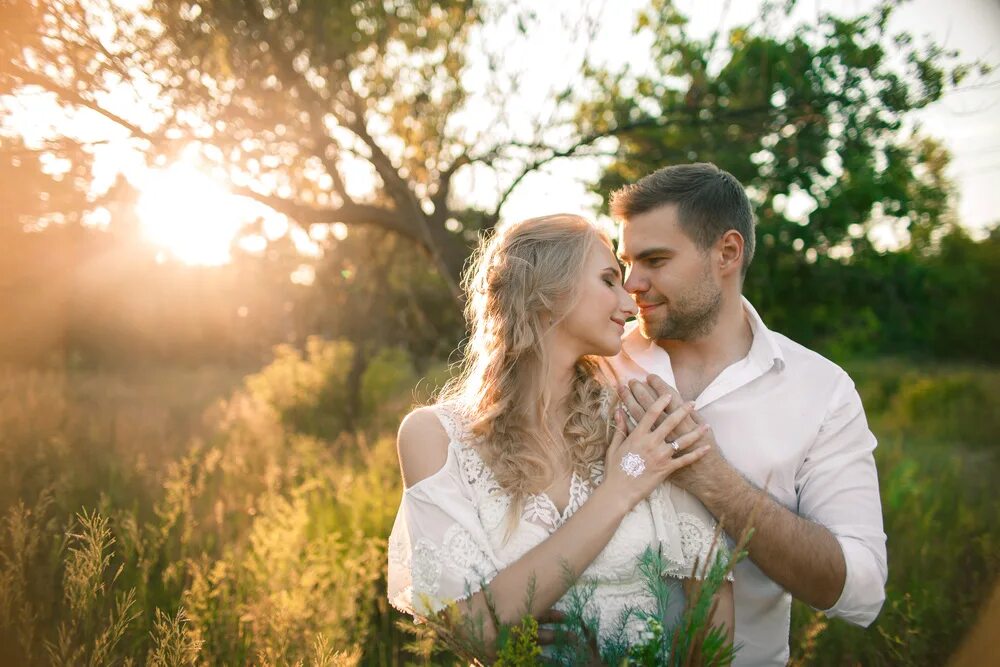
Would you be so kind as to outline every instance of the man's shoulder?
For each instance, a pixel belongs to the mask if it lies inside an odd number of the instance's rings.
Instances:
[[[795,376],[806,376],[814,381],[828,381],[834,383],[841,381],[850,381],[848,374],[841,366],[817,352],[795,341],[783,334],[772,330],[770,333],[781,352],[784,364],[784,370]]]

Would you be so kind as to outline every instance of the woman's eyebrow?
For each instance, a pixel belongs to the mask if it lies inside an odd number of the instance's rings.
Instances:
[[[604,268],[602,273],[611,272],[615,277],[620,278],[621,276],[621,271],[618,266],[614,265],[615,266],[609,266]]]

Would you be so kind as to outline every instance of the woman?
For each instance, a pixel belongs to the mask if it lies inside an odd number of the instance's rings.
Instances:
[[[695,559],[707,560],[715,525],[700,504],[678,509],[663,483],[672,472],[699,459],[706,451],[703,426],[669,444],[664,440],[690,411],[690,405],[668,406],[669,397],[662,397],[626,436],[624,418],[612,391],[603,384],[593,357],[617,354],[626,319],[636,313],[608,238],[583,218],[567,214],[535,218],[503,229],[482,245],[467,276],[467,317],[471,330],[462,374],[446,388],[437,404],[413,410],[399,428],[398,447],[405,491],[389,545],[389,597],[395,607],[423,618],[437,613],[454,600],[465,617],[481,620],[487,644],[496,631],[493,620],[516,624],[526,612],[543,620],[550,609],[566,609],[571,581],[579,576],[594,587],[588,608],[598,619],[601,642],[623,633],[634,643],[642,627],[629,620],[628,607],[655,609],[655,602],[636,565],[648,547],[664,555],[663,574],[677,579],[675,600],[681,600],[680,580],[691,576]],[[727,581],[720,596],[719,613],[732,638],[732,590]],[[674,621],[682,606],[675,604],[669,622]],[[659,428],[652,423],[668,412]]]

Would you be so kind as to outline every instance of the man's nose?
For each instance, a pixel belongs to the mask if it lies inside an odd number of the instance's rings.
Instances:
[[[626,291],[633,295],[642,292],[647,291],[649,286],[647,280],[633,267],[627,271],[623,285]]]

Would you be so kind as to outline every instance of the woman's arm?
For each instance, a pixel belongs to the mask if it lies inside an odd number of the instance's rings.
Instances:
[[[735,640],[735,607],[734,600],[733,583],[725,580],[716,595],[716,608],[711,620],[713,626],[719,627],[725,630],[728,641],[731,645]]]
[[[588,499],[567,521],[548,538],[498,573],[489,584],[490,602],[498,620],[504,624],[515,624],[526,614],[538,617],[548,611],[566,592],[573,582],[607,545],[624,516],[674,471],[701,458],[707,450],[704,446],[673,459],[674,450],[664,444],[664,436],[687,416],[689,407],[682,406],[669,415],[657,429],[652,428],[654,420],[664,411],[671,398],[665,397],[656,402],[627,438],[620,412],[615,417],[618,428],[606,455],[605,478]],[[399,432],[398,448],[404,482],[410,486],[440,469],[446,459],[448,439],[432,411],[417,411],[404,420]],[[483,621],[483,638],[489,646],[496,636],[485,593],[479,592],[458,604],[462,613]],[[621,469],[620,460],[628,452],[636,453],[645,460],[646,470],[637,477],[630,477]],[[695,431],[677,441],[682,448],[688,448],[699,440],[703,432]]]

